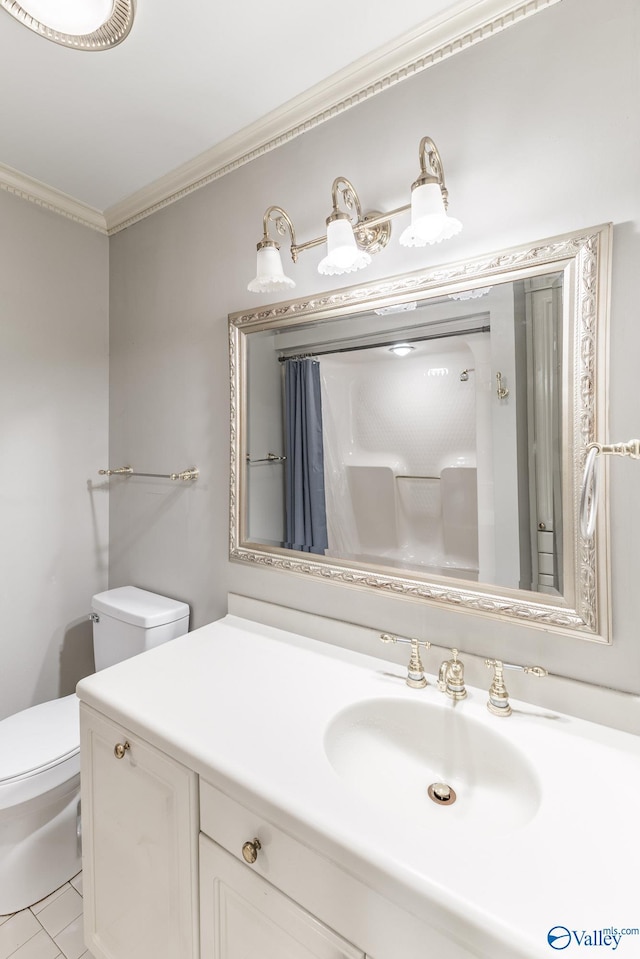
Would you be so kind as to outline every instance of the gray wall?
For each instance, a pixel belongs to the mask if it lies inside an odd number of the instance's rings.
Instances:
[[[44,700],[73,692],[77,681],[93,669],[89,615],[91,594],[107,585],[108,491],[96,474],[108,459],[108,239],[42,208],[0,190],[0,611],[0,718]]]
[[[115,236],[111,244],[111,462],[163,473],[197,464],[202,478],[191,487],[174,488],[166,482],[126,481],[112,487],[110,585],[129,582],[182,598],[192,605],[194,627],[224,614],[229,590],[378,628],[410,634],[517,661],[536,660],[565,675],[640,692],[640,651],[635,594],[640,577],[640,468],[634,462],[616,461],[611,468],[612,516],[613,646],[605,647],[529,628],[432,608],[427,605],[228,562],[228,420],[227,313],[271,300],[247,294],[264,208],[273,202],[283,205],[292,216],[300,241],[318,235],[330,207],[330,184],[337,174],[352,179],[366,208],[390,209],[405,202],[417,170],[417,146],[422,135],[430,134],[442,152],[453,213],[466,224],[460,237],[428,250],[405,251],[393,244],[376,259],[366,275],[376,279],[609,221],[615,223],[611,341],[610,437],[623,440],[640,434],[635,369],[640,349],[637,297],[640,136],[638,50],[640,7],[636,0],[564,0],[560,4],[367,101]],[[340,285],[316,273],[319,251],[305,254],[294,269],[298,296]]]

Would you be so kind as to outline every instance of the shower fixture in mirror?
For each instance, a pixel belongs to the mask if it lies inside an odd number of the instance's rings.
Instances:
[[[611,226],[604,225],[476,258],[230,316],[231,429],[230,559],[531,625],[600,642],[609,642],[608,526],[605,495],[594,539],[583,537],[578,520],[581,478],[588,445],[606,433],[606,369]]]

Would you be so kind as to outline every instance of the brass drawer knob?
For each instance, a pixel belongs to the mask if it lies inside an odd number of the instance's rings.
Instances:
[[[121,759],[124,758],[126,751],[130,749],[130,745],[128,741],[123,742],[125,743],[117,743],[114,748],[114,754],[117,759]]]
[[[253,841],[248,841],[243,844],[242,849],[242,853],[243,857],[247,863],[252,864],[256,862],[260,848],[261,850],[261,844],[258,838],[254,838]]]

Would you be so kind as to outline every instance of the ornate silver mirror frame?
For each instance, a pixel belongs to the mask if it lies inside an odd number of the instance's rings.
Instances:
[[[581,536],[578,518],[582,477],[588,444],[606,435],[606,405],[611,225],[604,225],[460,262],[229,315],[231,414],[230,487],[230,560],[360,587],[467,612],[537,626],[548,631],[604,643],[610,642],[608,515],[606,488],[601,490],[603,506],[594,539],[588,542]],[[497,282],[508,282],[559,271],[563,273],[563,424],[562,503],[564,523],[566,577],[563,597],[479,584],[421,573],[313,555],[246,540],[246,449],[247,336],[253,332],[276,330],[347,316],[415,300],[461,292]]]

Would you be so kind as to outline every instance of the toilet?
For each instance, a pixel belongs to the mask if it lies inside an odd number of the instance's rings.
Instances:
[[[0,721],[0,916],[14,913],[39,901],[81,871],[80,752],[78,699],[76,693],[31,707]],[[92,601],[93,640],[96,672],[187,633],[189,622],[189,605],[136,587],[124,586],[96,594]]]

